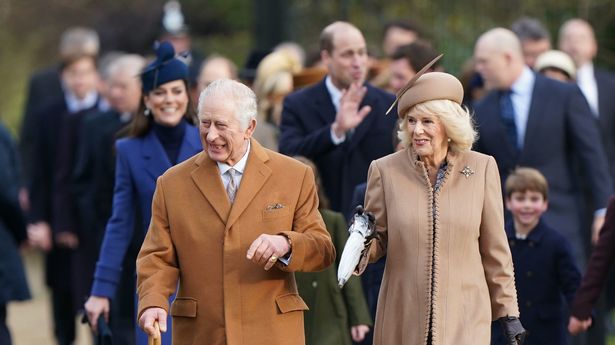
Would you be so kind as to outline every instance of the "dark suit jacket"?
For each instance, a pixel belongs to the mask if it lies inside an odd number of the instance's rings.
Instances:
[[[585,275],[582,281],[581,286],[578,290],[571,309],[571,314],[579,319],[583,320],[588,319],[591,315],[592,307],[599,298],[601,291],[605,284],[609,270],[612,267],[615,260],[615,197],[611,197],[607,210],[605,223],[601,231],[599,239],[593,251],[587,266]]]
[[[605,150],[610,167],[610,172],[612,180],[615,184],[615,97],[613,97],[613,90],[615,90],[615,75],[609,72],[595,68],[595,77],[597,85],[598,93],[599,121],[599,127],[601,132]]]
[[[497,161],[503,187],[509,172],[517,166],[526,166],[538,169],[546,178],[549,184],[549,209],[544,216],[545,221],[561,232],[570,241],[579,264],[585,259],[584,244],[590,235],[581,226],[583,213],[582,194],[578,177],[575,172],[575,165],[580,164],[584,169],[583,177],[590,188],[594,205],[599,208],[606,207],[608,198],[612,193],[612,185],[605,156],[597,129],[588,105],[580,90],[576,85],[563,83],[536,75],[526,130],[523,150],[518,155],[506,138],[506,131],[500,115],[498,92],[494,91],[485,96],[475,107],[475,115],[479,136],[474,150],[493,156]]]
[[[331,125],[335,121],[336,112],[324,80],[316,85],[302,89],[287,96],[285,100],[281,123],[281,131],[279,149],[281,153],[289,155],[302,155],[314,161],[318,168],[326,194],[330,201],[332,210],[347,213],[355,186],[366,181],[369,164],[374,160],[393,152],[392,136],[395,123],[397,119],[395,110],[387,116],[384,115],[389,106],[394,102],[394,96],[386,92],[366,84],[368,90],[360,106],[369,105],[373,108],[351,136],[347,135],[346,141],[337,146],[333,144],[330,133]]]
[[[61,84],[59,66],[54,66],[35,72],[31,77],[29,82],[20,135],[20,149],[22,160],[23,172],[27,183],[31,175],[33,162],[37,158],[35,144],[40,124],[38,115],[41,115],[41,109],[53,104],[64,101],[64,92]]]
[[[567,344],[567,309],[564,303],[564,299],[570,304],[580,283],[581,274],[575,263],[569,242],[556,230],[548,226],[544,221],[540,221],[525,240],[520,240],[515,237],[514,225],[512,221],[506,224],[506,231],[512,255],[515,272],[515,279],[521,320],[529,335],[524,345],[560,345]],[[507,344],[502,335],[499,323],[495,323],[493,331],[494,344]]]

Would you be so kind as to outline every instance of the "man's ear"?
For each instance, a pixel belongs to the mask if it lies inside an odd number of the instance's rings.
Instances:
[[[331,57],[328,51],[326,50],[322,50],[320,53],[321,60],[322,62],[325,66],[328,64]]]
[[[257,124],[257,120],[254,118],[252,118],[249,123],[248,128],[246,129],[244,133],[244,137],[245,139],[249,139],[251,138],[253,134]]]
[[[511,209],[510,201],[510,197],[506,197],[505,200],[505,205],[506,209],[510,211]]]

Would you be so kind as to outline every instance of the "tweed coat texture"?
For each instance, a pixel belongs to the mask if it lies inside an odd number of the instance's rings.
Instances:
[[[366,197],[366,209],[374,213],[376,219],[377,237],[372,240],[357,269],[360,274],[368,262],[375,262],[386,253],[387,259],[378,302],[374,339],[374,345],[408,345],[425,344],[430,331],[432,335],[432,345],[454,344],[469,345],[486,345],[490,343],[491,321],[504,316],[519,316],[511,255],[504,229],[502,196],[497,167],[494,158],[475,152],[449,153],[446,158],[448,167],[439,191],[434,194],[425,166],[410,148],[374,161],[370,167]]]
[[[169,310],[167,299],[175,289],[179,280],[177,296],[170,309],[173,320],[173,344],[237,345],[241,344],[304,345],[303,311],[308,308],[298,293],[293,271],[322,271],[335,260],[335,250],[318,209],[318,201],[313,173],[307,166],[293,159],[263,148],[256,140],[252,139],[247,164],[233,204],[229,202],[216,163],[204,152],[170,169],[158,179],[152,206],[152,221],[137,260],[137,274],[139,301],[139,316],[148,307],[159,307]],[[246,258],[248,247],[262,233],[286,235],[292,241],[292,254],[288,266],[279,262],[268,272]]]

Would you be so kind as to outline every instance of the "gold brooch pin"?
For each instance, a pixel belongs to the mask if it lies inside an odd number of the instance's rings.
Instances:
[[[468,178],[475,173],[469,166],[466,166],[459,172],[463,175],[467,178]]]

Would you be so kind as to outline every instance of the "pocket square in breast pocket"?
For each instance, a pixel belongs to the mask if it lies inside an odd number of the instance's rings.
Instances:
[[[289,208],[283,204],[279,203],[272,203],[268,205],[267,205],[265,209],[263,211],[263,220],[264,220],[281,217],[287,215],[289,211]]]

